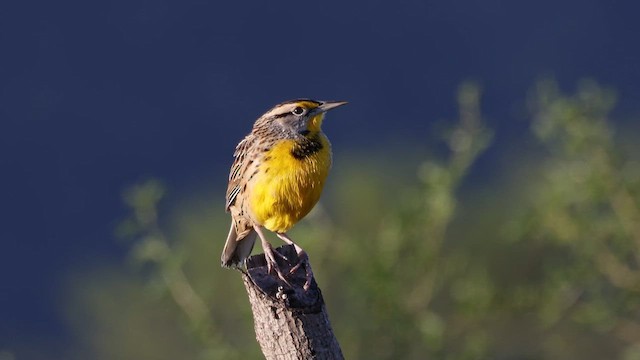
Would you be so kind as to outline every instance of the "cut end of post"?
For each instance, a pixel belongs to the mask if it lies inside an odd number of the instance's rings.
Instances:
[[[331,328],[321,292],[312,274],[307,289],[303,288],[308,279],[305,266],[310,266],[308,260],[304,266],[295,267],[300,261],[293,245],[285,245],[274,250],[282,256],[276,256],[276,260],[285,280],[281,279],[278,274],[269,274],[264,254],[254,255],[246,260],[247,272],[243,274],[244,285],[247,291],[253,314],[256,337],[266,360],[305,359],[323,360],[328,359],[344,359],[339,345]],[[291,269],[297,269],[291,274]]]
[[[257,254],[250,257],[246,260],[247,273],[243,276],[245,281],[249,281],[274,301],[281,302],[288,308],[309,308],[318,306],[323,304],[320,291],[314,277],[312,278],[308,289],[304,289],[306,278],[306,274],[304,266],[311,266],[308,262],[303,266],[298,267],[293,273],[289,272],[298,264],[299,259],[293,245],[284,245],[275,249],[283,258],[276,256],[276,260],[281,271],[285,276],[286,282],[281,279],[275,273],[269,273],[264,254]]]

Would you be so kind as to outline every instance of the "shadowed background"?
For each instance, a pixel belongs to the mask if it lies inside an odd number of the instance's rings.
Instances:
[[[623,130],[615,142],[633,143],[640,102],[640,47],[635,46],[640,29],[631,2],[569,0],[526,3],[497,1],[401,2],[370,1],[362,4],[327,1],[312,4],[298,1],[270,2],[139,1],[92,3],[81,1],[26,1],[0,5],[0,240],[0,359],[21,359],[89,357],[130,358],[133,353],[109,354],[104,349],[135,347],[146,341],[138,333],[127,337],[133,344],[115,341],[101,347],[85,334],[98,333],[113,313],[122,312],[122,306],[99,307],[99,290],[78,295],[79,288],[146,287],[117,279],[153,275],[154,269],[131,269],[129,253],[133,243],[117,239],[137,236],[156,221],[197,229],[194,218],[210,227],[193,236],[209,246],[199,255],[209,271],[230,284],[241,284],[235,273],[218,270],[219,257],[227,227],[222,204],[233,146],[249,131],[254,119],[277,102],[297,97],[350,101],[349,105],[328,115],[324,127],[334,146],[336,164],[325,203],[329,218],[349,217],[348,206],[341,202],[339,183],[362,192],[359,202],[374,215],[365,221],[378,227],[384,212],[370,210],[398,200],[395,190],[419,182],[419,165],[425,157],[446,157],[449,148],[438,143],[442,130],[455,126],[459,108],[456,98],[460,83],[470,79],[480,84],[483,125],[493,131],[489,148],[482,146],[461,183],[461,197],[468,193],[468,207],[459,207],[461,218],[476,211],[501,213],[494,189],[527,178],[526,169],[511,175],[511,163],[521,164],[549,151],[535,145],[527,99],[539,77],[554,76],[559,87],[572,94],[580,80],[589,77],[616,91],[613,125]],[[122,197],[124,190],[153,176],[165,184],[142,188],[168,195],[159,220],[126,225],[130,212]],[[203,346],[184,340],[173,355],[186,356],[201,348],[219,348],[228,342],[223,335],[219,343]],[[128,201],[132,208],[157,205],[153,200],[143,201],[131,192]],[[388,192],[389,197],[377,204],[366,191],[368,185],[373,193]],[[402,320],[391,312],[388,319],[369,324],[372,328]],[[228,331],[252,339],[246,324]],[[366,353],[353,344],[346,353],[366,358]],[[168,300],[153,311],[176,311]],[[200,281],[215,289],[214,280],[202,272]],[[430,332],[442,320],[424,321]],[[336,295],[328,310],[340,307],[340,296]],[[388,339],[389,348],[408,345]],[[232,358],[228,355],[205,353],[212,358]],[[337,329],[338,336],[349,339],[348,331]],[[357,235],[367,226],[351,225]],[[225,296],[211,289],[210,298]],[[445,359],[442,345],[434,352]],[[385,276],[372,274],[368,282]],[[548,356],[535,351],[531,358]],[[329,256],[322,266],[333,266]],[[393,178],[390,169],[404,175]],[[380,354],[389,359],[399,354]]]

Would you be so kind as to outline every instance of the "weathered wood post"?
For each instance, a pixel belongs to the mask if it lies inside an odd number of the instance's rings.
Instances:
[[[320,359],[344,359],[339,345],[332,331],[321,292],[316,282],[313,278],[310,287],[306,292],[303,288],[305,281],[305,271],[302,267],[286,278],[291,286],[287,285],[275,275],[268,274],[264,254],[251,256],[247,261],[247,273],[242,275],[253,313],[256,336],[265,358],[269,360]],[[287,245],[274,249],[290,260],[292,264],[296,264],[298,259],[293,246]],[[281,259],[277,259],[283,273],[288,273],[292,266]]]

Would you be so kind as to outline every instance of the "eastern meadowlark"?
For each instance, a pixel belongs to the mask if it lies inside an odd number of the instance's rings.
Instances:
[[[256,121],[251,132],[237,145],[234,155],[234,161],[231,167],[226,195],[226,210],[231,213],[231,225],[221,258],[223,267],[240,267],[251,253],[257,235],[261,241],[269,272],[275,271],[278,277],[287,282],[276,261],[275,256],[282,256],[274,252],[262,229],[270,230],[286,243],[294,246],[300,260],[292,269],[291,273],[301,266],[305,266],[307,278],[306,289],[312,276],[305,251],[292,241],[286,232],[311,211],[319,199],[332,162],[331,146],[321,127],[326,111],[347,103],[342,101],[318,101],[306,99],[300,99],[284,102],[275,106]]]

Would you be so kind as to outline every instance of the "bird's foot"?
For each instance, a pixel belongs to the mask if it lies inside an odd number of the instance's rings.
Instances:
[[[313,276],[307,253],[303,249],[298,246],[295,246],[298,257],[298,262],[295,266],[290,269],[289,275],[295,273],[300,267],[304,267],[306,279],[303,288],[305,291],[309,290]]]
[[[282,281],[289,286],[292,286],[287,280],[285,276],[280,269],[276,259],[276,255],[288,261],[283,255],[273,250],[273,249],[270,245],[267,247],[265,247],[265,258],[267,266],[267,270],[269,274],[275,273],[278,277]]]

